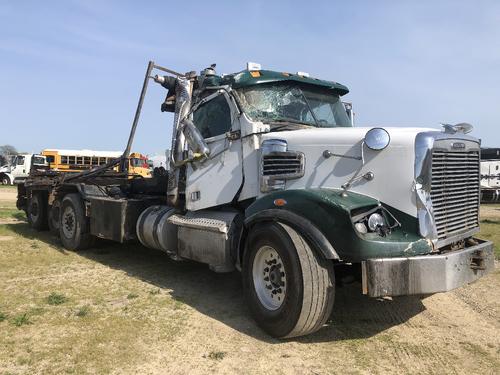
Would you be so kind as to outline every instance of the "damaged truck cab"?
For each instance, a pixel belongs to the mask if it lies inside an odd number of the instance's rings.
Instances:
[[[154,80],[168,90],[161,110],[174,113],[174,120],[169,173],[163,191],[138,190],[123,183],[112,189],[88,189],[79,176],[74,181],[86,211],[74,213],[75,221],[82,220],[83,234],[121,241],[136,238],[146,246],[164,251],[174,260],[189,259],[205,263],[217,272],[241,271],[246,299],[253,317],[264,330],[275,337],[291,337],[309,334],[321,328],[332,312],[335,292],[335,268],[340,265],[361,269],[362,292],[373,297],[445,292],[480,278],[494,268],[492,243],[473,237],[479,230],[479,179],[480,145],[478,140],[468,135],[469,124],[447,125],[443,131],[426,128],[353,127],[351,107],[340,99],[349,91],[344,85],[311,77],[307,74],[269,71],[250,63],[244,71],[227,75],[217,75],[214,65],[199,73],[180,74],[149,63],[143,93],[155,67],[170,74],[154,76]],[[70,235],[66,211],[58,213],[61,237]],[[66,180],[50,199],[61,200],[69,190]],[[119,219],[102,219],[114,204]],[[119,227],[106,230],[105,225]]]

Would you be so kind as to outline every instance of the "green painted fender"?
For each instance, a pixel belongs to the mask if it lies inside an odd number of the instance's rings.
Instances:
[[[355,230],[351,221],[352,212],[360,213],[381,204],[378,200],[364,195],[348,192],[346,196],[341,195],[342,190],[328,189],[303,189],[299,190],[284,190],[271,193],[253,202],[245,211],[245,224],[247,228],[260,221],[272,221],[283,222],[292,226],[299,230],[326,259],[340,259],[346,262],[357,262],[368,259],[386,257],[407,257],[426,254],[432,251],[432,245],[418,234],[418,219],[385,205],[402,225],[392,230],[390,234],[383,237],[375,233],[360,234]],[[287,203],[279,207],[274,203],[276,199],[282,199]]]

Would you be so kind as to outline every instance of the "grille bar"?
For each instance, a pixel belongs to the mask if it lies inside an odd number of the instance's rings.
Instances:
[[[480,224],[478,222],[480,190],[479,181],[479,171],[480,164],[479,151],[453,151],[433,150],[432,155],[432,178],[430,194],[433,205],[434,217],[438,236],[438,240],[443,240],[451,236],[476,227]]]

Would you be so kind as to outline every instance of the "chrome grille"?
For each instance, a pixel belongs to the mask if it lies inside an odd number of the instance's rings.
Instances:
[[[273,152],[263,156],[262,163],[262,176],[274,176],[286,179],[287,178],[297,178],[303,176],[304,172],[304,153],[287,151],[288,152]]]
[[[478,227],[479,202],[480,194],[480,160],[479,151],[449,151],[433,150],[432,155],[432,179],[430,192],[438,238],[439,241],[459,233]]]

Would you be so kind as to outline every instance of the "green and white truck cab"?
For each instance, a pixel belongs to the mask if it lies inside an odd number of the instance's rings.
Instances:
[[[350,267],[361,275],[362,292],[372,297],[426,294],[448,291],[478,279],[494,269],[493,244],[473,237],[479,230],[480,142],[467,134],[471,127],[467,124],[446,125],[443,131],[426,128],[353,127],[351,107],[340,100],[349,90],[339,83],[312,78],[308,74],[268,71],[251,62],[241,73],[217,75],[214,65],[200,72],[178,73],[149,62],[134,123],[126,150],[130,149],[148,81],[151,77],[169,91],[161,110],[175,113],[168,176],[148,178],[148,183],[164,190],[150,190],[143,184],[137,188],[134,180],[127,179],[115,184],[116,177],[105,179],[102,168],[68,177],[44,187],[34,179],[28,181],[18,201],[30,216],[30,207],[43,199],[51,228],[55,228],[66,248],[76,250],[89,246],[93,236],[123,242],[136,237],[145,246],[163,251],[175,260],[189,259],[205,263],[216,272],[241,271],[245,295],[252,315],[263,330],[276,337],[293,337],[315,332],[323,326],[331,314],[334,302],[336,269]],[[169,74],[151,76],[155,68]]]

